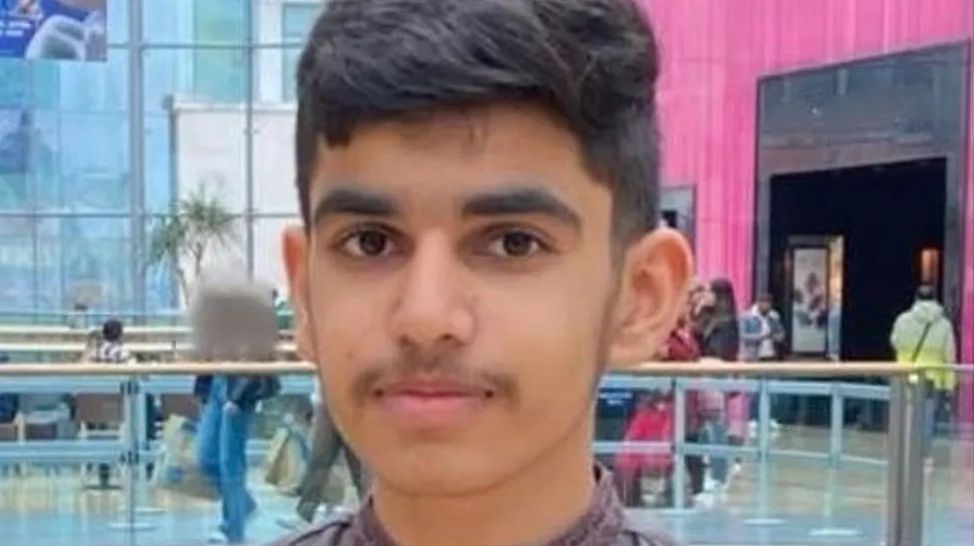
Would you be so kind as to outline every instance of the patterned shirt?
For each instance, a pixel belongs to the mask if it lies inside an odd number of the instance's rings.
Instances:
[[[657,530],[648,529],[636,525],[626,517],[624,510],[616,495],[610,473],[597,467],[595,473],[597,485],[589,510],[566,532],[543,546],[677,546],[676,542]],[[367,502],[358,513],[335,519],[273,544],[272,546],[397,546],[396,542],[389,536],[378,519],[371,502]]]

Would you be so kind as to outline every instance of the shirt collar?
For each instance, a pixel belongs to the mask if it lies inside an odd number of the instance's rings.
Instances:
[[[612,544],[624,529],[625,517],[624,510],[616,495],[610,473],[603,467],[597,465],[594,469],[594,477],[596,484],[592,500],[587,511],[569,529],[554,540],[548,542],[543,546],[580,546]],[[398,546],[385,530],[378,518],[370,497],[352,520],[349,532],[353,538],[353,543],[374,546]]]

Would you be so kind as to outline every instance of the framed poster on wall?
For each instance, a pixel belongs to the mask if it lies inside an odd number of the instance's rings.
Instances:
[[[792,353],[806,355],[826,355],[828,350],[829,308],[829,247],[824,246],[798,246],[791,248],[792,279],[791,286],[791,333]]]
[[[89,61],[105,61],[107,52],[106,11],[106,0],[0,0],[0,57],[12,57],[26,59],[43,59]]]

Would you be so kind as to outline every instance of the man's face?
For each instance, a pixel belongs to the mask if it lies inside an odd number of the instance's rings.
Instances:
[[[759,313],[763,315],[767,315],[771,310],[771,302],[766,299],[761,299],[758,303],[758,309]]]
[[[592,393],[617,325],[620,266],[610,259],[612,201],[609,189],[591,178],[576,139],[542,111],[530,107],[498,106],[461,114],[441,114],[411,123],[378,123],[359,128],[346,148],[320,148],[310,191],[312,223],[303,259],[288,259],[306,357],[317,363],[331,412],[346,437],[384,483],[406,492],[457,494],[489,488],[567,444],[590,440]],[[680,298],[674,298],[672,318],[678,313]]]

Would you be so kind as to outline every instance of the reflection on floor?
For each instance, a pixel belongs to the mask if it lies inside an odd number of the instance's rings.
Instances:
[[[682,510],[633,511],[633,517],[658,522],[688,544],[711,545],[879,545],[883,541],[886,488],[885,471],[882,467],[848,466],[830,474],[822,461],[779,459],[770,464],[767,495],[761,496],[755,467],[747,462],[728,488],[726,498],[711,507]],[[165,511],[161,514],[138,517],[153,528],[132,534],[111,529],[111,524],[122,520],[125,498],[124,493],[83,490],[77,469],[62,467],[55,472],[31,468],[27,476],[6,475],[0,469],[0,544],[7,546],[186,546],[202,544],[217,524],[218,505],[157,492],[151,493],[146,503]],[[974,442],[942,442],[937,446],[935,467],[927,474],[926,532],[927,544],[935,546],[958,546],[974,544]],[[255,469],[250,482],[260,504],[259,513],[248,529],[250,543],[261,544],[286,534],[276,520],[293,515],[294,500],[259,482],[261,472]],[[827,452],[828,440],[823,430],[789,427],[775,443],[778,448]],[[883,457],[884,435],[850,432],[845,435],[845,453],[866,457]],[[754,525],[755,516],[781,519],[778,525]],[[345,501],[354,501],[354,492],[346,487]]]

